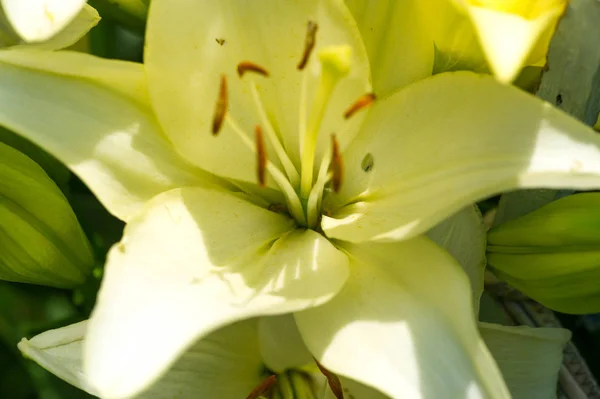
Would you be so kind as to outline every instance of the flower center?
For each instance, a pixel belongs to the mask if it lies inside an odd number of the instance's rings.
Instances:
[[[340,146],[335,132],[331,132],[330,150],[325,152],[321,160],[316,160],[318,138],[333,92],[340,81],[349,74],[352,62],[352,49],[348,45],[326,46],[317,51],[320,68],[316,90],[311,102],[307,97],[308,73],[305,69],[316,46],[317,23],[308,22],[303,54],[297,66],[298,72],[303,73],[299,96],[299,131],[300,165],[295,165],[285,148],[281,136],[281,132],[276,131],[261,98],[255,78],[263,79],[270,77],[269,70],[250,61],[242,61],[237,66],[238,76],[247,84],[254,103],[259,122],[254,129],[254,141],[228,111],[228,95],[227,79],[225,75],[221,76],[220,87],[213,118],[212,133],[218,135],[223,125],[227,124],[250,151],[256,154],[256,168],[257,182],[260,187],[266,187],[267,178],[272,178],[279,187],[285,198],[287,210],[299,225],[314,229],[318,226],[322,212],[321,208],[326,187],[331,187],[332,191],[338,192],[343,182],[344,169]],[[376,97],[372,94],[365,94],[354,102],[350,102],[343,118],[347,119],[373,102]],[[274,152],[277,163],[270,161],[267,148]]]

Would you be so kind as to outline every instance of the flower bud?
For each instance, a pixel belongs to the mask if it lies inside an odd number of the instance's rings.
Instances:
[[[83,282],[87,273],[91,270],[94,261],[91,248],[69,204],[60,190],[39,165],[20,152],[0,142],[0,279],[17,282],[32,283],[60,287],[70,287]]]
[[[587,313],[600,312],[600,193],[583,193],[562,198],[522,217],[500,225],[490,230],[488,234],[488,262],[494,273],[527,295],[548,307],[565,313]]]

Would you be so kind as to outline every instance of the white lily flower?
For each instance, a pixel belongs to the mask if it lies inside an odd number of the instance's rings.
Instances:
[[[302,338],[313,356],[328,369],[395,398],[464,397],[504,398],[510,396],[496,365],[477,330],[468,279],[454,259],[421,234],[473,201],[517,187],[571,187],[583,189],[600,187],[600,138],[590,129],[542,101],[487,77],[465,72],[444,74],[424,79],[432,70],[433,44],[422,37],[419,46],[403,37],[407,52],[392,39],[404,31],[393,31],[389,25],[411,17],[390,1],[390,11],[375,28],[394,33],[386,43],[363,43],[358,26],[343,2],[333,0],[240,2],[236,1],[154,0],[150,11],[144,66],[98,59],[80,54],[9,51],[0,53],[0,122],[48,149],[80,176],[111,212],[127,222],[123,240],[111,250],[101,291],[90,321],[84,349],[84,369],[92,384],[104,397],[134,397],[159,378],[196,341],[225,326],[251,317],[293,313]],[[412,79],[396,78],[408,70]]]

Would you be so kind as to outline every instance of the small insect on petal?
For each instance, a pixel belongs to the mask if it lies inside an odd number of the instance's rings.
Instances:
[[[341,383],[337,375],[333,373],[328,370],[315,359],[316,364],[320,371],[326,378],[328,382],[329,387],[337,399],[344,399],[343,391]]]
[[[348,107],[344,113],[344,118],[347,119],[362,109],[372,104],[376,99],[376,95],[373,93],[368,93],[359,97],[353,104]]]
[[[257,64],[253,63],[249,61],[243,61],[238,64],[237,69],[238,75],[241,79],[246,72],[253,72],[261,75],[265,77],[269,77],[269,72],[263,67]]]
[[[331,135],[332,143],[332,153],[331,170],[333,175],[332,180],[333,188],[336,193],[340,191],[343,179],[343,160],[339,148],[339,144],[334,133]]]
[[[221,76],[220,85],[218,98],[217,100],[213,117],[212,130],[212,135],[217,135],[221,128],[227,112],[228,104],[227,82],[225,74]]]
[[[298,70],[303,70],[306,66],[316,43],[316,35],[318,26],[314,21],[309,21],[307,25],[307,31],[305,41],[305,45],[303,54],[301,59],[297,67]]]
[[[255,388],[252,391],[247,397],[246,399],[257,399],[262,396],[268,393],[277,382],[277,378],[276,375],[271,375],[268,377]]]
[[[257,176],[259,184],[263,188],[266,184],[266,173],[267,159],[266,148],[262,131],[262,130],[258,124],[255,128],[256,154],[257,154]]]

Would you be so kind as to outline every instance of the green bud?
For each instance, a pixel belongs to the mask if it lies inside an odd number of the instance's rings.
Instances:
[[[488,234],[488,262],[494,273],[527,295],[548,307],[566,313],[585,313],[600,312],[600,193],[583,193],[562,198],[524,216],[500,225],[490,230]]]
[[[39,165],[20,152],[0,142],[0,279],[17,282],[32,283],[60,287],[70,287],[82,283],[93,265],[94,260],[91,248],[69,204],[60,190]]]

